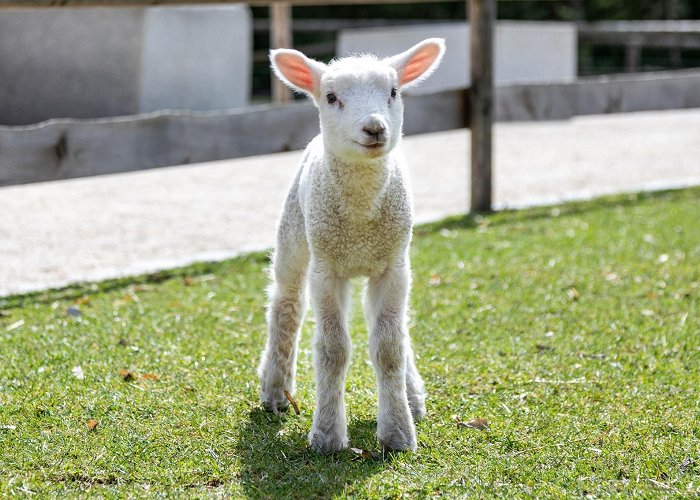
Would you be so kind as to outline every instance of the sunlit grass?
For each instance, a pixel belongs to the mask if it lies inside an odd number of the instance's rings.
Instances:
[[[376,401],[373,372],[367,360],[367,336],[358,306],[351,322],[355,351],[346,387],[351,447],[369,452],[348,451],[331,457],[318,457],[305,445],[314,403],[310,346],[312,318],[305,324],[299,362],[298,415],[274,416],[259,410],[255,369],[264,340],[266,256],[260,253],[218,264],[207,264],[146,276],[0,300],[0,494],[72,495],[83,492],[112,496],[224,495],[278,498],[291,497],[498,496],[699,495],[700,487],[700,189],[650,195],[626,196],[564,206],[452,219],[416,229],[412,254],[414,274],[410,331],[429,394],[427,419],[418,425],[419,450],[414,454],[381,455],[375,436]],[[489,422],[486,431],[459,425],[477,417]]]

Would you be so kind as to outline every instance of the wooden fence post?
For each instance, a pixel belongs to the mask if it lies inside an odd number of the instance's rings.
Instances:
[[[493,113],[493,52],[496,9],[496,0],[468,0],[470,35],[470,93],[471,115],[470,123],[471,141],[471,187],[470,210],[474,212],[490,211],[492,207],[492,135]]]
[[[270,44],[271,48],[291,48],[293,43],[292,38],[292,18],[291,3],[283,1],[273,1],[270,5]],[[272,84],[272,99],[274,103],[284,103],[292,100],[292,93],[280,80],[271,74]]]

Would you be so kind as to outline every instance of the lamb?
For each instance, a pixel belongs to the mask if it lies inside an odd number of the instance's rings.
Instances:
[[[273,254],[267,314],[268,336],[258,372],[261,383],[261,400],[266,410],[276,412],[286,410],[289,403],[284,391],[294,395],[298,337],[307,303],[307,280],[315,317],[313,352],[317,401],[308,442],[313,450],[326,455],[348,447],[344,386],[352,348],[348,332],[349,280],[360,275],[367,278],[363,307],[370,338],[369,348],[378,383],[377,437],[386,450],[416,450],[415,422],[425,415],[425,387],[416,367],[407,327],[407,303],[410,285],[409,245],[412,235],[413,207],[406,163],[400,147],[403,117],[401,92],[427,77],[437,67],[445,51],[444,39],[427,39],[404,52],[382,60],[369,54],[338,59],[327,65],[288,48],[270,51],[272,70],[288,87],[308,95],[319,109],[321,133],[308,144],[285,203],[278,226],[277,243]]]

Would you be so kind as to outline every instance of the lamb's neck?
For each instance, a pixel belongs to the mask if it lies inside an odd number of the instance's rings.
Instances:
[[[328,173],[342,200],[353,211],[365,212],[370,215],[379,209],[389,183],[394,163],[389,155],[379,158],[363,159],[355,161],[328,154],[325,161],[328,168]]]

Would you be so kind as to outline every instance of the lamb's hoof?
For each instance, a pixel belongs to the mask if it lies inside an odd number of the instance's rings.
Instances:
[[[283,402],[268,401],[262,401],[262,405],[265,410],[272,413],[277,414],[282,413],[286,413],[289,408],[289,404],[287,401],[285,405]]]
[[[384,450],[389,451],[416,451],[417,447],[415,433],[410,430],[403,430],[397,427],[395,427],[388,430],[378,430],[378,439]]]
[[[325,455],[328,455],[342,450],[348,447],[348,439],[346,435],[338,433],[328,433],[318,430],[312,430],[309,435],[309,444],[312,449],[318,453]]]
[[[408,399],[409,406],[413,420],[417,422],[421,420],[425,417],[426,413],[425,399],[425,395],[416,396],[410,397]]]
[[[266,411],[271,412],[276,414],[285,412],[288,410],[290,403],[282,391],[269,391],[269,393],[263,393],[261,396],[262,405]]]

